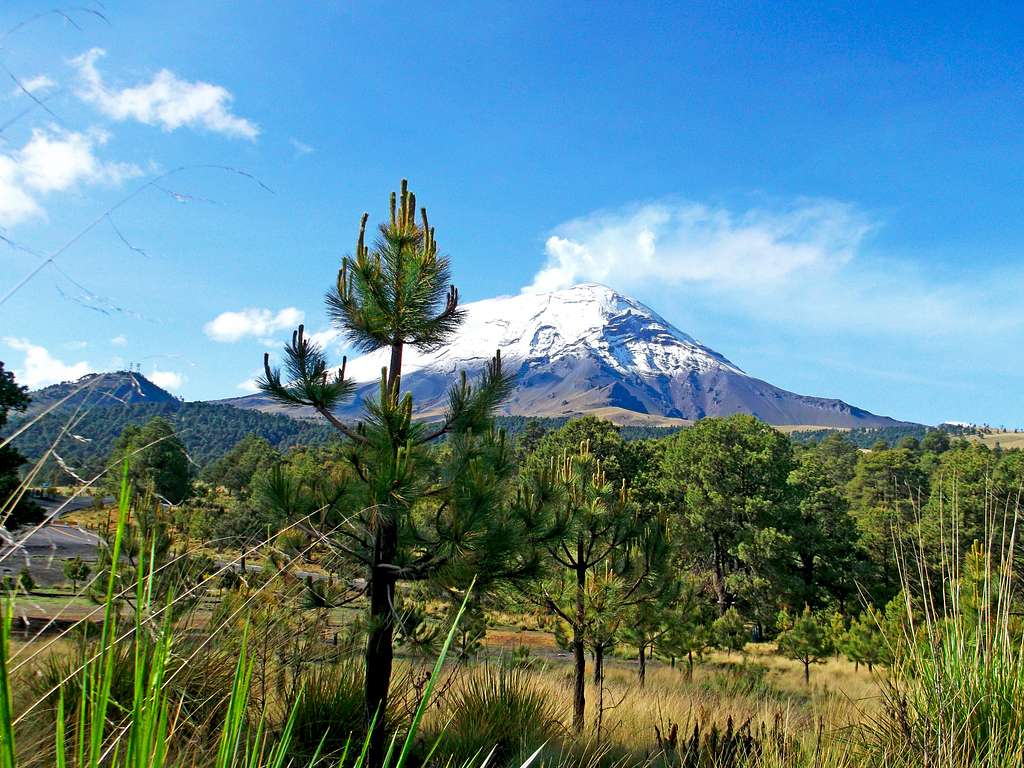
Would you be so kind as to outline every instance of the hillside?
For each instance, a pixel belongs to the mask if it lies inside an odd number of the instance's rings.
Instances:
[[[102,469],[116,439],[127,425],[144,423],[155,416],[162,416],[174,424],[194,465],[200,468],[221,456],[248,434],[261,435],[277,448],[295,445],[324,443],[334,435],[333,430],[321,423],[294,419],[284,416],[243,410],[220,404],[201,402],[182,402],[137,373],[118,372],[90,375],[82,380],[52,386],[32,393],[33,403],[26,415],[20,415],[7,426],[11,433],[28,418],[73,392],[70,400],[44,417],[13,442],[30,461],[38,460],[59,438],[55,451],[57,458],[47,463],[39,481],[66,482],[72,477],[59,464],[81,477],[91,476]],[[73,424],[61,440],[60,435],[68,424]]]

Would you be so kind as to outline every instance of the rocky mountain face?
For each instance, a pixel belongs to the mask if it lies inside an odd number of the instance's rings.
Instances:
[[[403,366],[403,389],[412,393],[419,413],[427,417],[444,411],[447,389],[458,371],[479,372],[498,348],[508,369],[517,372],[517,387],[503,410],[508,415],[563,416],[596,413],[621,421],[667,423],[740,413],[751,414],[770,424],[842,427],[881,427],[902,423],[836,400],[795,394],[751,376],[722,355],[678,329],[641,303],[602,285],[584,284],[560,291],[494,298],[465,305],[467,319],[450,345],[429,355],[407,348]],[[344,416],[358,417],[364,398],[375,396],[381,368],[389,362],[386,349],[349,361],[348,373],[362,384],[354,401],[339,412]],[[270,411],[280,409],[261,394],[222,401],[239,407]]]

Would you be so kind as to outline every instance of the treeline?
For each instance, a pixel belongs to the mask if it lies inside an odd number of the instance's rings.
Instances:
[[[897,426],[848,429],[843,432],[847,441],[860,448],[871,448],[883,444],[894,445],[906,438],[912,438],[920,441],[933,429],[924,425],[914,424],[902,424]],[[789,434],[793,440],[799,443],[820,443],[837,430],[824,428],[822,429],[793,431]],[[936,428],[954,437],[965,437],[982,433],[979,428],[947,424],[943,424]]]

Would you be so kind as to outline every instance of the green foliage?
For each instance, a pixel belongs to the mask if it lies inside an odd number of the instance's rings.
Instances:
[[[793,601],[819,608],[832,600],[843,606],[856,597],[855,578],[859,575],[858,534],[843,487],[838,482],[847,472],[837,471],[833,456],[828,453],[826,445],[826,452],[819,448],[802,452],[788,480],[796,505],[791,523],[786,527],[798,567],[799,584],[794,591]]]
[[[858,666],[864,663],[871,671],[876,665],[888,663],[891,659],[883,633],[883,616],[870,604],[859,616],[852,621],[849,628],[839,642],[840,648],[847,658]]]
[[[873,568],[870,581],[874,587],[871,596],[881,603],[888,600],[898,589],[900,579],[895,556],[896,549],[902,545],[905,549],[912,541],[917,516],[915,510],[927,496],[928,478],[922,470],[917,456],[907,449],[891,449],[865,453],[857,464],[855,475],[848,485],[847,492],[852,514],[857,524],[861,546]]]
[[[256,434],[249,434],[241,440],[224,455],[205,467],[199,475],[200,479],[214,486],[219,486],[238,495],[245,495],[256,475],[266,471],[280,460],[280,454],[267,439]]]
[[[0,448],[0,525],[12,529],[37,523],[43,519],[43,510],[24,494],[19,470],[27,460],[14,446],[5,445]],[[26,388],[16,383],[12,372],[4,370],[4,363],[0,360],[0,432],[6,424],[10,412],[25,411],[30,401]]]
[[[119,436],[129,426],[141,427],[157,416],[172,424],[196,468],[203,469],[224,455],[244,439],[251,436],[265,439],[275,450],[280,451],[296,445],[324,445],[332,436],[332,429],[311,420],[238,408],[226,404],[170,400],[162,403],[97,406],[75,416],[75,431],[84,441],[64,436],[58,443],[58,451],[68,466],[82,477],[93,477],[103,470]],[[40,459],[59,438],[74,408],[63,405],[45,416],[13,442],[16,448],[32,461]],[[37,480],[66,485],[72,478],[51,458],[44,466]]]
[[[729,652],[743,652],[747,643],[750,639],[750,632],[740,612],[734,607],[730,607],[720,616],[712,622],[711,629],[714,644],[718,647]]]
[[[365,739],[367,731],[364,713],[363,682],[363,669],[347,660],[341,663],[312,665],[301,675],[302,691],[293,704],[292,712],[293,722],[292,741],[289,748],[289,757],[301,765],[308,764],[318,753],[325,765],[335,765],[348,742],[360,743]]]
[[[585,438],[575,450],[563,448],[561,456],[533,463],[533,471],[525,474],[518,502],[528,529],[538,534],[537,543],[546,578],[523,586],[530,599],[567,624],[572,634],[567,641],[575,659],[573,729],[582,730],[585,707],[585,652],[588,644],[595,649],[595,668],[600,680],[601,654],[612,642],[625,608],[636,600],[637,590],[650,573],[649,541],[661,535],[659,520],[641,521],[629,501],[625,481],[613,483],[604,472],[604,462],[590,451],[590,443]],[[558,433],[544,437],[549,441],[547,451],[555,451],[560,440],[569,443],[582,427],[572,421]],[[605,433],[605,447],[619,445],[611,433]]]
[[[783,572],[774,561],[781,542],[773,533],[757,538],[757,532],[770,528],[781,528],[780,515],[785,513],[788,496],[787,478],[792,467],[792,445],[782,434],[753,417],[739,415],[720,419],[705,419],[669,439],[662,461],[662,479],[666,502],[685,523],[688,543],[693,554],[712,575],[714,588],[721,612],[735,599],[728,586],[729,576],[739,571],[750,598],[768,588],[762,583],[750,584],[750,574],[770,582],[774,573]],[[739,546],[745,543],[748,547],[745,565]]]
[[[424,208],[417,215],[415,199],[403,179],[400,196],[391,195],[390,215],[371,246],[366,243],[367,214],[363,216],[354,255],[344,257],[335,283],[327,297],[327,311],[352,344],[366,352],[387,348],[391,360],[381,376],[379,395],[365,402],[365,418],[357,428],[340,421],[332,411],[354,393],[354,385],[345,375],[345,364],[333,374],[323,350],[298,327],[285,351],[284,369],[272,367],[266,354],[260,388],[281,405],[312,407],[347,439],[346,452],[355,479],[346,487],[344,515],[327,510],[320,521],[349,561],[364,567],[369,593],[366,680],[367,719],[387,707],[396,625],[396,583],[403,581],[425,582],[446,597],[465,589],[477,577],[484,581],[521,577],[531,571],[531,556],[522,546],[528,533],[509,502],[513,452],[504,433],[494,430],[493,413],[510,392],[514,379],[502,369],[500,351],[474,383],[463,372],[449,389],[448,406],[440,426],[414,422],[412,397],[401,392],[402,359],[406,345],[425,352],[443,345],[463,319],[456,288],[449,283],[449,260],[440,254]],[[270,479],[274,492],[267,495],[287,518],[301,507],[301,487],[282,474]],[[384,730],[372,731],[370,763],[377,766],[384,757]],[[442,450],[430,445],[441,436],[448,437]],[[412,619],[420,614],[414,606],[404,614]]]
[[[146,489],[172,504],[178,504],[188,496],[191,488],[191,470],[189,457],[172,424],[162,417],[155,417],[141,427],[129,426],[121,434],[115,444],[109,462],[110,466],[118,466],[126,459],[130,461],[129,477],[133,486]],[[113,480],[108,481],[108,489],[113,490]]]
[[[90,565],[79,557],[75,557],[64,560],[63,569],[63,573],[66,579],[72,582],[73,591],[77,592],[78,587],[78,583],[87,579],[92,570]]]
[[[524,468],[527,473],[534,474],[543,471],[554,461],[562,461],[566,455],[577,454],[585,443],[590,454],[600,465],[609,482],[618,485],[623,481],[626,448],[618,427],[606,420],[591,415],[577,419],[572,419],[556,430],[548,431],[540,440],[535,450],[528,457]]]

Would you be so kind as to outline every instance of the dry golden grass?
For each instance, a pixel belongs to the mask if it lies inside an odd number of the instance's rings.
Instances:
[[[1024,449],[1024,432],[993,432],[981,435],[970,436],[968,439],[982,443],[992,448],[999,446],[1005,449]]]
[[[843,659],[831,659],[812,668],[810,687],[805,686],[801,664],[775,655],[773,644],[750,644],[747,655],[710,653],[695,665],[691,679],[683,662],[673,668],[659,660],[649,663],[645,687],[639,685],[636,661],[614,657],[607,660],[604,693],[603,741],[608,746],[635,754],[648,754],[656,748],[655,726],[664,733],[675,723],[686,736],[698,725],[705,734],[710,727],[725,728],[730,718],[735,727],[749,722],[752,729],[778,727],[799,741],[814,740],[819,727],[836,730],[864,720],[877,704],[879,687],[873,675]],[[527,646],[536,664],[528,679],[558,705],[562,728],[569,733],[572,709],[572,667],[566,655],[558,653],[552,637],[544,632],[507,628],[490,630],[486,644],[491,652]],[[586,720],[589,733],[598,713],[599,690],[588,677]],[[744,690],[744,666],[764,668],[760,684]]]

